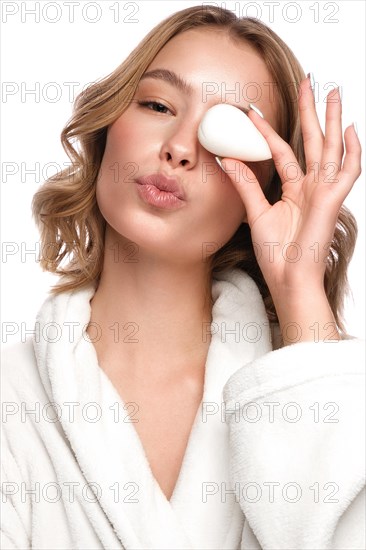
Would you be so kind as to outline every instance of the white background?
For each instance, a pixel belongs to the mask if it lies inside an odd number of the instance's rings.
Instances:
[[[2,42],[2,213],[1,218],[2,246],[9,254],[2,254],[2,324],[11,322],[32,330],[35,316],[51,285],[56,283],[57,277],[41,271],[35,249],[38,236],[30,211],[31,198],[43,180],[69,161],[60,144],[60,133],[71,114],[73,99],[84,86],[112,72],[152,28],[169,15],[184,8],[203,4],[195,1],[91,2],[80,0],[74,3],[74,22],[70,22],[71,7],[64,1],[50,2],[1,2]],[[300,1],[254,2],[211,2],[240,14],[258,17],[280,35],[297,56],[306,73],[312,70],[318,87],[317,110],[323,130],[324,123],[326,87],[329,82],[342,86],[343,106],[343,129],[356,120],[363,149],[365,132],[365,28],[365,1],[343,1],[333,2]],[[364,171],[345,203],[356,216],[360,233],[355,254],[350,267],[349,275],[354,301],[347,301],[346,320],[349,333],[358,336],[364,335],[364,233],[365,175]],[[11,343],[21,339],[20,327],[12,337],[3,333],[2,342]],[[36,174],[25,173],[32,167]]]

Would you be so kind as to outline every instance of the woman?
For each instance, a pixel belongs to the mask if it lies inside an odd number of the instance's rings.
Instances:
[[[12,348],[5,357],[4,494],[3,548],[362,548],[363,463],[360,443],[362,343],[347,335],[342,319],[342,301],[346,285],[346,268],[354,248],[356,222],[342,204],[360,173],[361,147],[353,126],[344,130],[346,153],[343,160],[340,96],[337,89],[328,94],[325,137],[318,122],[310,83],[292,52],[275,33],[261,23],[212,6],[194,7],[179,11],[154,28],[116,71],[77,98],[74,115],[61,136],[74,165],[71,170],[48,180],[34,197],[33,210],[41,231],[44,268],[61,275],[60,282],[39,311],[34,339]],[[212,104],[229,102],[243,109],[268,142],[274,161],[251,164],[224,158],[219,165],[197,140],[198,125]],[[249,82],[259,91],[254,102],[244,95]],[[326,170],[329,162],[337,168],[332,180]],[[223,94],[239,85],[239,97]],[[35,490],[34,499],[24,498],[28,490]]]

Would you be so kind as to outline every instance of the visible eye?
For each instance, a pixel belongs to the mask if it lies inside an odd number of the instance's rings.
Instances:
[[[156,112],[160,113],[165,114],[162,110],[166,110],[169,111],[169,108],[162,104],[154,101],[138,101],[138,104],[142,106],[144,106]],[[154,107],[161,108],[163,109],[161,110],[155,110]]]

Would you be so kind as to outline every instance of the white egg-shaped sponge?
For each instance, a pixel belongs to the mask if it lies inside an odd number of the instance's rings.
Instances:
[[[203,147],[217,156],[234,158],[245,161],[260,161],[272,158],[270,149],[266,140],[245,113],[232,105],[222,103],[213,106],[206,112],[201,121],[198,131],[198,138]]]

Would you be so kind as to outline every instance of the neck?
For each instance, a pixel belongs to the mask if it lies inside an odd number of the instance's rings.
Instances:
[[[170,373],[189,374],[197,371],[197,365],[204,369],[209,343],[202,333],[207,334],[206,325],[212,321],[211,278],[206,264],[202,262],[190,265],[170,262],[165,258],[160,259],[139,248],[138,254],[134,254],[133,246],[127,247],[129,241],[118,236],[118,248],[112,231],[107,229],[105,240],[105,252],[103,269],[99,284],[91,302],[91,324],[87,331],[95,346],[100,364],[103,368],[137,373],[136,375],[153,374],[159,376]],[[97,324],[100,337],[96,338],[96,329],[93,323]],[[117,248],[125,254],[117,255]]]

